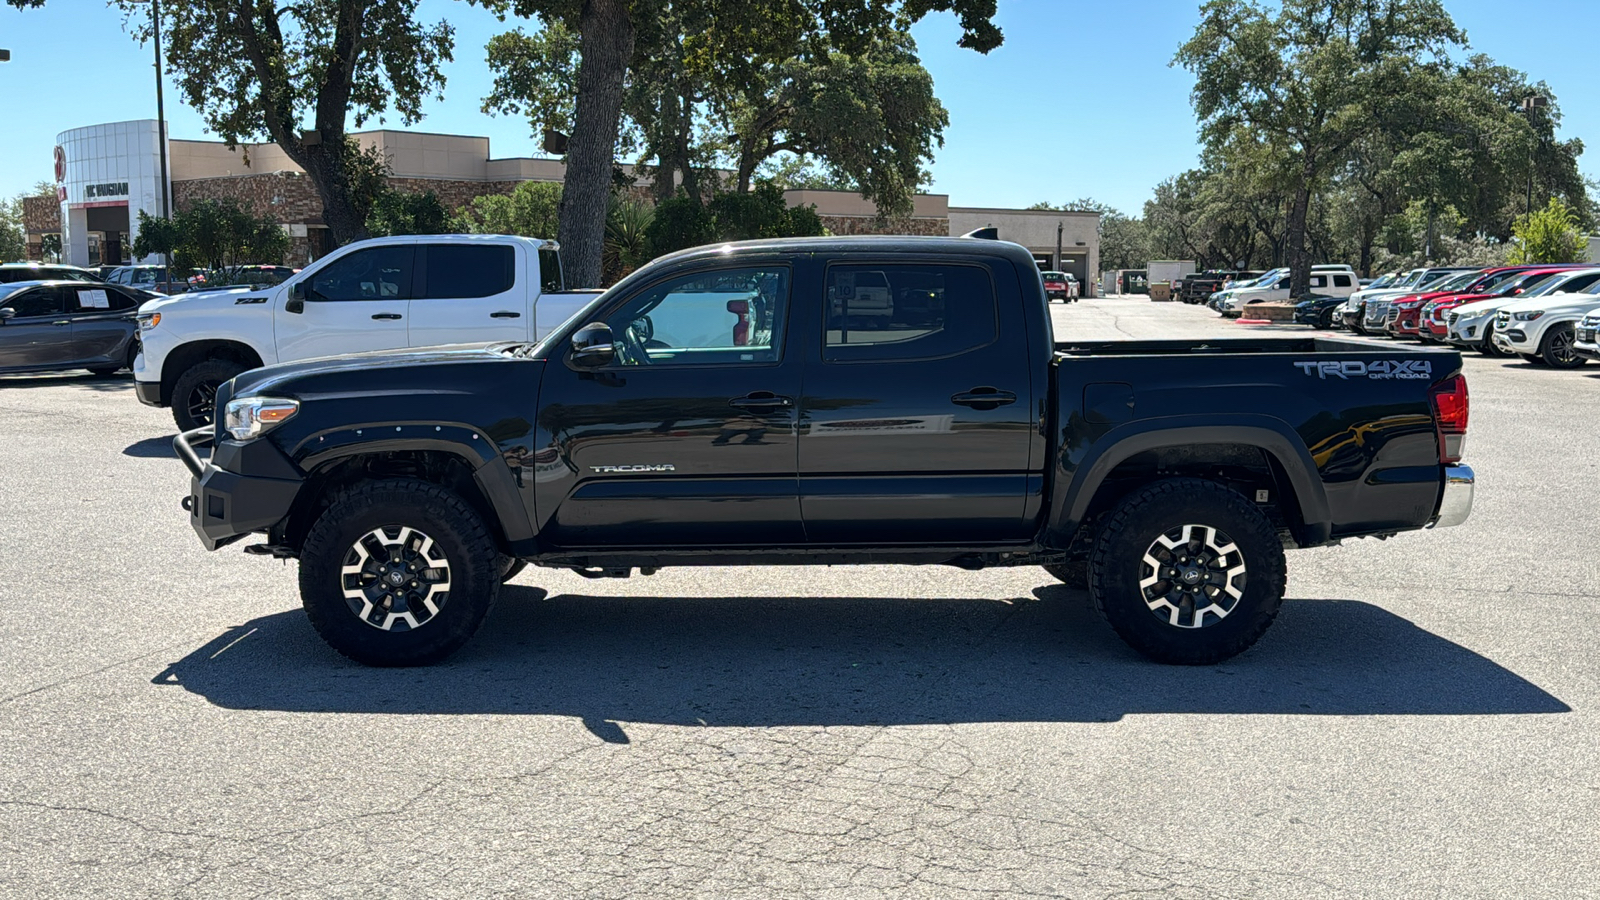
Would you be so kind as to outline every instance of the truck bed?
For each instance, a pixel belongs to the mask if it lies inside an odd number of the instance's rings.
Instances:
[[[1383,346],[1357,340],[1308,336],[1300,337],[1236,338],[1181,340],[1106,341],[1059,341],[1054,344],[1055,353],[1069,357],[1209,355],[1259,354],[1358,354],[1367,355],[1404,354],[1409,355],[1438,349],[1402,346]]]

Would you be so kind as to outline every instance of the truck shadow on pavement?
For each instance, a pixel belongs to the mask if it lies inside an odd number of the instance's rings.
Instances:
[[[174,435],[168,435],[143,439],[128,446],[122,451],[124,455],[137,458],[152,458],[173,459],[177,458],[173,445]]]
[[[1467,715],[1570,712],[1568,705],[1490,660],[1366,602],[1342,600],[1290,600],[1259,646],[1222,665],[1194,668],[1153,664],[1128,649],[1092,611],[1084,594],[1054,585],[1012,601],[836,598],[697,598],[550,596],[534,588],[510,584],[478,638],[444,664],[420,669],[371,669],[349,662],[321,643],[298,608],[233,627],[156,675],[153,684],[181,686],[224,708],[304,712],[430,714],[533,714],[574,716],[605,741],[627,742],[619,722],[722,726],[869,725],[1021,721],[1104,722],[1139,713],[1349,715]]]

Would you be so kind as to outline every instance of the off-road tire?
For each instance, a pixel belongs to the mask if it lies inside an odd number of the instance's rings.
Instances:
[[[197,391],[208,389],[213,396],[220,385],[246,370],[243,365],[229,360],[217,359],[208,359],[191,367],[177,378],[174,386],[170,405],[175,422],[180,432],[184,432],[213,423],[200,417],[192,407],[198,402],[194,397]],[[213,408],[211,415],[216,415]]]
[[[1273,524],[1261,510],[1236,491],[1216,483],[1199,479],[1175,478],[1154,482],[1126,496],[1101,520],[1089,566],[1089,593],[1097,609],[1121,638],[1139,652],[1158,662],[1191,665],[1213,664],[1235,656],[1252,646],[1272,623],[1280,607],[1286,586],[1286,569],[1282,543]],[[1178,627],[1159,617],[1146,601],[1140,582],[1148,565],[1142,561],[1156,539],[1169,531],[1190,524],[1210,527],[1226,534],[1241,553],[1246,570],[1240,597],[1224,618],[1197,628]]]
[[[1067,587],[1078,590],[1088,590],[1088,560],[1074,560],[1069,562],[1042,566],[1048,573]]]
[[[302,602],[313,627],[331,647],[352,660],[371,666],[418,666],[436,663],[454,653],[476,633],[499,595],[502,556],[482,518],[463,499],[442,486],[412,479],[387,479],[364,483],[342,494],[313,524],[301,550],[299,580]],[[345,598],[341,568],[356,542],[377,528],[407,526],[430,537],[449,565],[449,591],[437,613],[412,630],[383,630],[358,617]]]
[[[1562,323],[1549,328],[1541,341],[1539,356],[1549,366],[1560,369],[1573,369],[1584,365],[1589,361],[1584,357],[1578,355],[1571,349],[1575,339],[1575,328],[1573,324]]]

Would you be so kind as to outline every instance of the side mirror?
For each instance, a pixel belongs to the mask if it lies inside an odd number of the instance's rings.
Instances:
[[[306,293],[303,281],[290,284],[288,298],[285,304],[285,311],[290,313],[299,314],[303,313]]]
[[[2,324],[16,315],[16,310],[9,308],[0,309],[0,324]]]
[[[614,335],[608,325],[602,322],[594,322],[581,327],[572,334],[571,340],[572,350],[570,360],[574,366],[582,368],[599,368],[611,364],[615,357]]]

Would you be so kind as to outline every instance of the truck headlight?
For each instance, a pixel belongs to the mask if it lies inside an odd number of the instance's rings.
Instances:
[[[252,439],[273,428],[290,418],[298,411],[299,404],[296,400],[268,397],[247,397],[229,401],[226,405],[224,415],[224,428],[234,439],[242,441]]]
[[[1513,318],[1518,321],[1532,321],[1541,317],[1545,312],[1541,310],[1533,310],[1531,311],[1520,311],[1513,314]]]
[[[141,332],[151,330],[158,326],[161,320],[162,316],[160,312],[146,314],[141,314],[137,316],[138,327]]]

